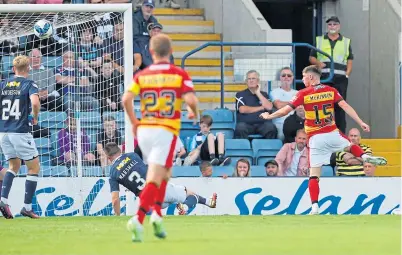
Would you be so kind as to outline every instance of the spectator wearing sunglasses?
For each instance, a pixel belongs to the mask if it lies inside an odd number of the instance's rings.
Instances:
[[[292,88],[294,79],[293,73],[290,67],[283,67],[279,72],[280,87],[277,88],[271,91],[270,96],[271,101],[272,101],[275,108],[279,109],[287,105],[292,98],[296,95],[297,91]],[[284,140],[283,128],[284,122],[287,117],[292,114],[292,112],[287,115],[283,117],[272,120],[277,129],[278,133],[278,139]]]

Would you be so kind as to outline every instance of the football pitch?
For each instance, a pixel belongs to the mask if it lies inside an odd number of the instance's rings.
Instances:
[[[401,255],[401,217],[396,215],[374,216],[307,216],[175,216],[165,217],[165,226],[168,236],[166,240],[158,240],[154,236],[146,218],[144,243],[132,243],[130,234],[126,229],[126,223],[129,217],[52,217],[35,220],[20,218],[12,220],[6,220],[0,217],[0,254],[59,255],[73,254],[78,255],[110,255],[114,254],[147,255],[157,254],[172,255],[261,255],[265,254],[276,255],[337,255],[342,254],[365,255]]]

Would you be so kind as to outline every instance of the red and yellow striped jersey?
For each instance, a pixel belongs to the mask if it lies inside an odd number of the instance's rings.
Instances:
[[[313,86],[300,90],[290,102],[289,104],[293,109],[303,104],[305,111],[305,130],[309,138],[310,137],[316,134],[322,133],[326,133],[331,132],[337,129],[335,122],[334,111],[334,104],[339,102],[343,100],[342,96],[339,93],[336,89],[326,85],[321,84]]]
[[[133,83],[129,90],[136,95],[139,95],[141,99],[141,109],[142,117],[140,121],[140,126],[161,127],[176,135],[179,135],[181,124],[181,117],[182,95],[188,92],[193,92],[193,83],[187,72],[180,68],[167,63],[157,63],[149,66],[135,75]]]

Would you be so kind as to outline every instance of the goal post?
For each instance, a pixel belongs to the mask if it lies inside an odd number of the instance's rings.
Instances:
[[[130,123],[121,106],[121,96],[132,83],[133,69],[133,61],[132,4],[0,4],[0,72],[2,80],[13,77],[12,60],[19,55],[29,55],[31,65],[30,78],[38,84],[42,106],[35,142],[38,149],[41,163],[41,172],[33,207],[40,216],[103,215],[110,215],[111,211],[109,185],[107,179],[109,169],[98,145],[115,140],[124,143],[126,153],[134,151],[134,139]],[[17,187],[12,190],[9,201],[14,214],[22,208],[25,178],[16,178],[13,185]],[[40,39],[33,34],[34,23],[44,18],[53,24],[53,35],[47,39]],[[22,165],[19,176],[25,177],[27,169]],[[3,167],[7,167],[4,156],[0,154]],[[124,200],[132,201],[132,199],[122,198],[124,206]],[[121,189],[121,197],[126,194]],[[69,141],[70,146],[63,143]]]

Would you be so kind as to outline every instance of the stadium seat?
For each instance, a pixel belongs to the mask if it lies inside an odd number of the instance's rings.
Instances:
[[[175,177],[197,177],[201,176],[201,174],[198,166],[175,166],[173,167],[172,176]]]
[[[323,177],[327,177],[334,176],[334,169],[329,165],[324,165],[323,167],[322,165],[322,169],[321,176]]]
[[[58,143],[58,132],[53,132],[55,133],[51,133],[50,139],[51,143],[51,148],[50,155],[54,157],[60,156],[60,153]]]
[[[49,154],[50,152],[46,154],[40,154],[39,157],[40,162],[41,166],[51,166],[52,164],[52,158],[50,154]]]
[[[50,153],[51,149],[51,140],[48,138],[34,138],[35,144],[38,150],[39,154],[46,154]]]
[[[254,177],[267,177],[267,174],[264,166],[252,166],[251,169],[251,176]]]
[[[49,129],[51,133],[57,132],[59,130],[66,127],[65,122],[67,118],[67,114],[64,112],[50,112],[44,111],[46,112],[40,112],[38,121],[41,127]]]
[[[211,126],[211,131],[216,134],[216,133],[221,132],[225,134],[225,138],[228,139],[232,139],[234,135],[234,127],[235,123],[234,119],[233,112],[228,109],[216,109],[214,110],[207,110],[203,111],[202,115],[209,115],[212,117],[213,121],[212,128]]]
[[[86,129],[91,128],[100,129],[102,126],[102,118],[100,112],[94,111],[90,112],[80,112],[79,114],[79,118],[81,122],[81,127]]]
[[[82,176],[85,177],[103,177],[103,172],[102,167],[98,166],[82,166]],[[72,167],[71,168],[71,172],[73,176],[78,176],[78,167],[76,166]]]
[[[233,166],[214,166],[213,169],[212,177],[222,177],[223,175],[232,176],[234,170]]]
[[[245,139],[226,139],[225,142],[225,155],[232,158],[232,163],[230,164],[235,165],[236,161],[241,158],[245,158],[249,160],[252,165],[253,159],[253,153],[250,144],[249,140]]]
[[[41,166],[40,176],[43,177],[66,177],[70,176],[69,171],[69,169],[65,166]]]
[[[105,176],[108,177],[110,176],[110,170],[111,166],[109,165],[110,166],[106,166],[105,169]]]
[[[280,139],[253,139],[252,142],[252,147],[255,159],[255,164],[257,165],[261,165],[265,163],[268,159],[268,158],[273,159],[282,147],[284,145]]]

